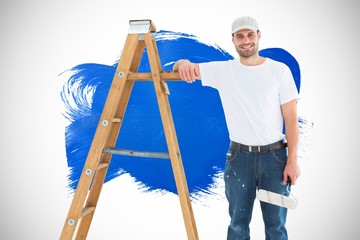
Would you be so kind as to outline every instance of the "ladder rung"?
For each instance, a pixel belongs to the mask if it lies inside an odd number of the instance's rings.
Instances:
[[[95,207],[91,206],[93,207],[87,207],[83,208],[83,209],[80,215],[80,218],[82,218],[88,214],[94,211],[95,209]]]
[[[164,159],[168,159],[170,158],[168,153],[158,152],[152,152],[140,151],[128,150],[117,148],[107,148],[102,151],[105,153],[119,155],[130,156],[139,157],[158,158]]]
[[[120,123],[121,121],[121,119],[119,118],[115,118],[111,121],[114,123]]]
[[[108,167],[109,165],[109,163],[99,163],[97,169],[97,170],[101,169],[105,167]]]
[[[152,77],[153,78],[151,73],[134,73],[130,72],[128,75],[128,79],[130,80],[137,81],[152,81]],[[179,73],[175,72],[161,72],[160,74],[160,78],[165,81],[177,81],[181,80]]]

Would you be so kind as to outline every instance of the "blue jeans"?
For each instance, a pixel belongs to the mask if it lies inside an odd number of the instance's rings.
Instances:
[[[230,147],[227,154],[226,164],[224,173],[225,189],[225,193],[229,203],[229,213],[231,220],[229,227],[228,226],[227,240],[250,240],[250,232],[249,225],[251,220],[254,201],[255,201],[257,188],[274,192],[288,196],[289,194],[289,188],[283,184],[283,171],[287,161],[287,152],[286,148],[262,152],[253,152],[241,151],[234,147]],[[266,240],[273,240],[288,239],[287,232],[285,226],[287,211],[288,209],[260,201],[263,219],[265,226],[265,232]]]

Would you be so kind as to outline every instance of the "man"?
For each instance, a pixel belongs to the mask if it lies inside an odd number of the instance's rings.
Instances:
[[[229,214],[231,219],[228,229],[227,240],[251,239],[249,227],[257,188],[281,194],[288,195],[288,184],[294,185],[300,175],[300,171],[297,161],[298,135],[297,101],[299,97],[290,69],[284,64],[270,59],[261,57],[258,51],[261,34],[257,22],[254,18],[246,16],[235,19],[232,25],[232,41],[239,55],[236,59],[228,61],[219,61],[195,64],[183,59],[176,62],[173,69],[184,80],[191,83],[197,79],[201,80],[203,86],[209,86],[217,89],[220,96],[231,141],[227,156],[224,174],[225,188],[225,193],[229,203]],[[288,239],[287,231],[285,226],[287,209],[261,201],[261,207],[265,228],[266,240]],[[285,123],[285,134],[283,134],[283,127]]]

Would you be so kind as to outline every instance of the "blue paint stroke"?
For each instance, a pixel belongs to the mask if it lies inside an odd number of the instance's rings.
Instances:
[[[297,61],[290,53],[283,49],[279,48],[267,48],[269,49],[264,49],[259,51],[259,55],[265,57],[267,57],[285,64],[289,67],[292,73],[293,78],[297,88],[297,91],[300,92],[300,77],[301,79],[300,69],[299,65]]]
[[[201,86],[200,82],[189,84],[178,82],[168,82],[170,93],[169,98],[190,194],[201,192],[207,193],[217,174],[223,170],[225,162],[225,155],[229,142],[227,129],[220,100],[217,91],[211,88]],[[60,94],[66,110],[63,115],[71,122],[65,130],[66,155],[69,168],[69,187],[73,192],[76,188],[109,90],[118,62],[111,66],[96,64],[81,64],[76,66],[68,71],[71,75],[64,84]],[[120,148],[144,151],[167,152],[167,148],[153,85],[151,82],[136,82],[132,92],[116,146]],[[155,35],[162,68],[166,70],[171,70],[175,61],[181,58],[186,58],[194,62],[202,62],[234,59],[231,55],[216,45],[205,44],[193,35],[168,31],[160,31]],[[177,193],[171,165],[169,160],[132,157],[113,155],[105,181],[105,183],[127,172],[148,191],[159,189]],[[292,71],[298,90],[300,89],[300,70],[296,60],[285,50],[278,48],[261,50],[260,54],[286,63]],[[150,72],[146,52],[140,64],[139,72]]]

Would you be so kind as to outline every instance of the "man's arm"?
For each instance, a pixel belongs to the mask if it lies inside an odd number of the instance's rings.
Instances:
[[[189,60],[185,59],[180,59],[182,60],[179,60],[174,64],[173,69],[174,72],[179,72],[180,78],[184,80],[189,83],[191,83],[195,81],[197,79],[201,80],[199,65],[194,63],[191,63]]]
[[[289,177],[293,186],[296,182],[297,178],[299,177],[301,173],[297,160],[299,136],[298,126],[297,107],[297,100],[293,100],[289,102],[281,105],[282,114],[284,119],[286,131],[286,136],[288,147],[288,157],[287,164],[284,170],[283,183],[287,183],[288,176]]]

